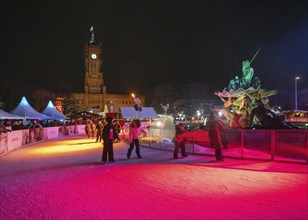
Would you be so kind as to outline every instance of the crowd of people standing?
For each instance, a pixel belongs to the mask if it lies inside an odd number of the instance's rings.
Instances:
[[[95,139],[97,143],[103,142],[102,163],[111,162],[115,162],[113,151],[113,144],[121,142],[119,135],[123,129],[125,122],[123,119],[116,119],[116,120],[109,116],[102,119],[93,119],[85,121],[85,132],[88,138]],[[210,141],[210,147],[216,150],[215,151],[216,161],[223,161],[222,150],[226,145],[221,137],[220,131],[224,129],[222,124],[215,117],[213,113],[209,119],[205,128],[208,132]],[[137,158],[142,158],[140,150],[140,143],[139,138],[141,134],[147,135],[146,129],[142,128],[140,120],[136,119],[129,124],[128,129],[125,133],[128,134],[127,140],[128,138],[129,146],[127,152],[127,159],[130,159],[134,148]],[[186,136],[187,132],[184,127],[184,124],[180,123],[175,125],[174,148],[173,155],[173,159],[178,159],[178,154],[180,149],[181,156],[184,158],[188,156],[185,149]],[[25,143],[30,143],[42,140],[43,136],[43,129],[44,125],[40,121],[36,121],[33,123],[28,123],[26,129],[29,129],[29,133],[27,137]],[[0,134],[9,132],[14,129],[9,130],[5,121],[1,121],[1,125]],[[67,125],[66,123],[61,125],[61,129]],[[76,125],[76,120],[74,125]]]
[[[103,128],[107,125],[108,121],[106,120],[113,117],[108,116],[107,118],[100,119],[94,122],[94,120],[88,120],[85,125],[85,132],[89,139],[90,138],[95,138],[96,136],[96,142],[101,142],[103,139]],[[119,120],[113,120],[112,118],[112,123],[115,129],[115,138],[114,142],[119,143],[117,142],[121,142],[120,137],[119,139],[119,134],[121,131],[122,129]]]

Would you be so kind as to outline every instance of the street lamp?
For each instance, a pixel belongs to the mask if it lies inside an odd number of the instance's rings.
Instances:
[[[197,118],[199,119],[201,114],[199,110],[197,110]]]
[[[297,76],[295,78],[295,110],[297,110],[297,82],[300,78],[301,77]]]

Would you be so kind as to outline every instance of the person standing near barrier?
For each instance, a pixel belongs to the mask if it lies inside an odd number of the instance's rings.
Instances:
[[[95,125],[91,119],[89,122],[88,120],[88,122],[85,129],[88,136],[88,138],[94,138],[95,134]]]
[[[102,140],[102,135],[103,127],[104,127],[103,123],[99,120],[96,126],[96,142],[99,142],[97,141],[101,142]]]
[[[208,133],[210,141],[210,147],[213,149],[215,149],[215,156],[217,161],[224,161],[223,155],[222,154],[222,150],[223,146],[221,141],[220,132],[220,131],[224,130],[224,126],[222,124],[216,117],[213,112],[211,114],[208,121],[207,119],[206,127],[205,127],[208,131]]]
[[[43,137],[43,128],[39,121],[38,120],[35,124],[33,130],[34,128],[34,137],[35,141],[41,141]]]
[[[122,141],[121,140],[119,137],[119,133],[121,132],[119,121],[116,121],[112,124],[114,124],[115,132],[115,139],[114,143],[118,143]]]
[[[139,137],[140,133],[144,133],[144,135],[147,135],[146,131],[142,128],[141,127],[140,128],[141,124],[139,120],[133,120],[130,126],[129,131],[129,138],[130,146],[127,153],[127,159],[129,159],[131,155],[131,153],[134,147],[135,144],[136,146],[136,153],[138,158],[142,158],[141,154],[140,153],[140,148]]]
[[[108,115],[106,119],[107,123],[103,129],[103,147],[102,162],[104,165],[107,161],[107,157],[108,157],[108,161],[112,163],[115,162],[114,157],[113,147],[113,143],[115,136],[115,131],[114,127],[112,123],[113,118],[109,116]]]
[[[173,156],[174,159],[178,159],[178,153],[180,147],[181,149],[181,153],[182,157],[186,157],[188,156],[185,151],[185,137],[184,135],[186,131],[183,123],[179,123],[176,127],[176,131],[174,140],[175,142],[175,146]]]
[[[11,130],[6,128],[5,124],[4,126],[4,121],[1,121],[0,124],[0,134],[5,133],[13,131]]]

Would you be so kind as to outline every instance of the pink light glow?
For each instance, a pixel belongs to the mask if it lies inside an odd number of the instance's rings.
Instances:
[[[37,144],[10,153],[1,157],[1,198],[0,219],[7,219],[177,219],[308,219],[307,165],[299,164],[245,160],[237,160],[229,158],[220,163],[214,162],[214,156],[189,155],[186,159],[172,160],[172,151],[163,151],[141,147],[143,159],[136,159],[133,152],[131,159],[127,161],[126,156],[128,145],[123,142],[114,145],[116,163],[100,165],[102,143],[95,143],[94,139],[79,137],[72,140],[55,140]],[[85,148],[82,150],[70,151],[46,154],[42,149],[53,148]]]

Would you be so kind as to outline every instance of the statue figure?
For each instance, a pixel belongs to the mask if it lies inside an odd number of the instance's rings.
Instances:
[[[238,76],[235,76],[235,78],[231,80],[230,80],[229,84],[227,88],[229,90],[234,89],[232,90],[237,90],[240,86],[240,80]]]
[[[259,78],[260,77],[254,77],[252,81],[252,87],[256,89],[260,89],[261,87],[261,82]]]
[[[268,115],[268,110],[264,105],[264,103],[260,100],[256,100],[257,107],[254,108],[251,112],[249,127],[252,128],[253,123],[254,125],[255,118],[254,118],[255,116],[259,124],[259,127],[265,129],[273,129],[273,124],[271,119]]]
[[[272,129],[297,129],[299,128],[295,126],[290,123],[287,123],[281,120],[274,112],[264,106],[266,105],[261,101],[263,100],[256,100],[257,107],[256,107],[251,111],[249,127],[250,128]],[[257,121],[257,123],[254,122]],[[256,118],[257,120],[254,119]]]
[[[223,115],[225,119],[225,121],[222,121],[226,124],[228,124],[228,126],[231,126],[231,122],[233,121],[233,115],[231,111],[231,109],[233,102],[236,99],[233,97],[228,97],[228,99],[224,99],[222,96],[217,93],[214,94],[216,95],[222,100],[224,104],[223,103],[223,108],[211,108],[212,112],[213,111],[221,112]]]
[[[256,57],[259,52],[262,49],[260,48],[255,54],[251,60],[252,61],[247,60],[243,61],[242,66],[242,75],[240,85],[241,88],[246,89],[247,89],[252,86],[252,80],[254,73],[254,71],[252,67],[251,68],[251,64]]]
[[[242,66],[242,75],[240,79],[239,76],[235,76],[235,78],[230,80],[228,87],[226,88],[228,91],[232,89],[233,90],[237,90],[240,88],[241,88],[245,90],[249,88],[249,87],[253,87],[257,89],[259,89],[261,86],[261,82],[258,77],[253,78],[254,74],[254,71],[252,67],[251,68],[251,64],[259,52],[261,48],[256,52],[256,53],[251,60],[252,61],[247,60],[243,61]]]
[[[247,89],[251,86],[251,82],[254,74],[254,72],[253,68],[250,67],[250,62],[248,60],[244,60],[246,61],[243,61],[242,67],[242,71],[243,75],[242,75],[240,84],[241,88],[246,89]]]

